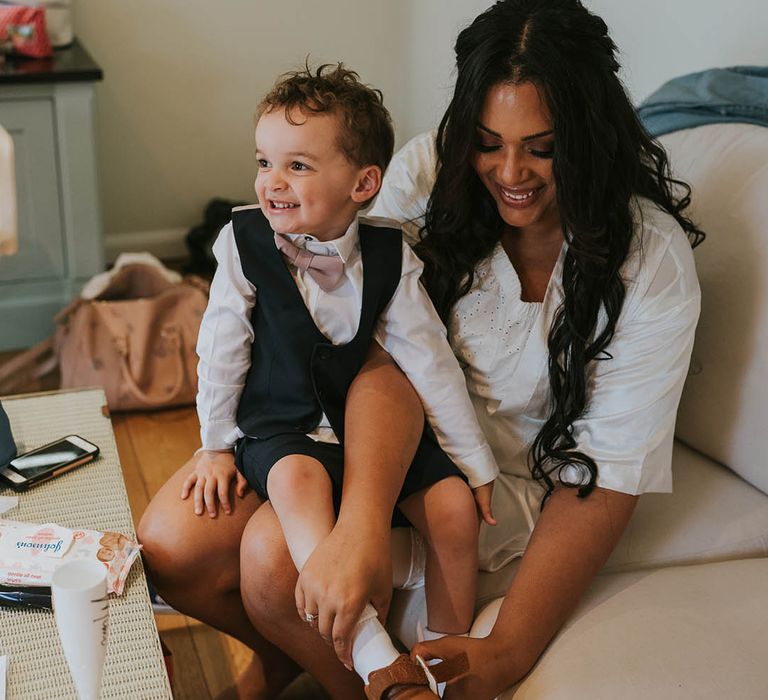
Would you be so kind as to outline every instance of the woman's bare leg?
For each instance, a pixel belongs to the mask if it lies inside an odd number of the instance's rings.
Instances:
[[[322,640],[316,629],[301,619],[297,613],[294,591],[298,575],[284,538],[280,524],[270,503],[266,503],[252,515],[243,533],[240,557],[241,569],[240,579],[242,600],[250,621],[276,646],[280,648],[313,676],[333,698],[352,700],[365,697],[362,683],[357,675],[347,670],[337,659],[333,647]]]
[[[165,483],[151,501],[139,524],[138,533],[150,579],[164,599],[176,609],[234,637],[254,650],[256,655],[248,674],[253,697],[273,698],[299,671],[290,660],[256,631],[249,621],[240,598],[240,567],[239,562],[240,542],[245,525],[262,502],[252,491],[242,499],[232,498],[232,515],[225,515],[220,511],[214,520],[207,515],[195,516],[191,500],[181,501],[180,495],[182,484],[193,468],[190,461]]]

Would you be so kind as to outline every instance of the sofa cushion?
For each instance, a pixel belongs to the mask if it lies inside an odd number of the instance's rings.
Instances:
[[[768,497],[729,470],[676,441],[673,454],[674,493],[668,494],[645,494],[639,500],[637,508],[624,534],[606,565],[604,572],[622,572],[656,567],[703,563],[754,557],[768,557]],[[424,591],[420,589],[395,592],[388,623],[395,635],[409,647],[415,642],[417,625],[426,623]],[[504,594],[516,571],[519,560],[515,560],[497,572],[479,574],[477,597],[479,607]]]
[[[673,453],[673,472],[674,492],[670,494],[646,494],[642,496],[624,534],[606,564],[605,571],[624,571],[652,567],[699,563],[763,556],[768,556],[768,497],[732,472],[677,441]]]
[[[726,698],[757,700],[768,698],[768,674],[766,670],[766,631],[768,627],[768,558],[599,576],[572,618],[559,633],[531,673],[516,688],[501,695],[502,700],[616,700],[646,700],[657,697],[666,700],[722,700]],[[473,630],[473,636],[486,636],[496,617],[498,602],[482,611]]]
[[[678,438],[728,467],[768,494],[768,431],[765,424],[768,411],[768,213],[768,128],[742,124],[714,124],[665,135],[660,139],[668,150],[674,173],[693,187],[691,216],[708,235],[704,243],[696,249],[695,258],[702,290],[702,308],[689,376],[682,398],[677,425]]]

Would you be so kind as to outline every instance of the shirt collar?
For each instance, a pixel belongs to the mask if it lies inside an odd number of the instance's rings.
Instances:
[[[355,250],[359,242],[359,227],[357,215],[351,223],[343,235],[335,239],[328,241],[320,241],[313,236],[308,234],[285,234],[288,239],[296,245],[318,255],[338,255],[346,265],[348,260]]]

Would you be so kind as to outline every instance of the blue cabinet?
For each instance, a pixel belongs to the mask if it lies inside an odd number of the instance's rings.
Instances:
[[[102,74],[79,45],[58,52],[52,60],[20,62],[15,72],[13,62],[0,69],[0,122],[14,139],[19,228],[19,249],[16,255],[0,259],[0,351],[25,347],[49,335],[53,329],[53,316],[77,294],[85,281],[105,268],[104,249],[95,155],[93,97],[95,80]]]

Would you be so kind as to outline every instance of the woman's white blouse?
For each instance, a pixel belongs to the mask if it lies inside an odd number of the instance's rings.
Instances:
[[[671,457],[676,413],[688,367],[700,305],[700,295],[690,243],[674,218],[643,199],[636,204],[637,234],[634,248],[623,268],[627,294],[614,337],[607,349],[612,358],[592,363],[588,377],[588,406],[584,416],[573,425],[578,449],[593,457],[598,466],[598,486],[631,494],[671,490]],[[546,419],[550,405],[547,336],[563,295],[561,283],[565,244],[542,303],[521,301],[520,279],[500,243],[490,257],[479,264],[472,290],[456,304],[449,328],[450,342],[465,372],[467,386],[479,420],[501,470],[494,492],[494,513],[501,523],[494,528],[483,526],[481,533],[481,568],[497,570],[524,549],[538,513],[542,490],[531,478],[527,460],[529,447]],[[434,131],[415,137],[394,156],[371,214],[401,221],[410,243],[416,242],[435,177]],[[579,481],[576,473],[565,473],[566,480]]]

